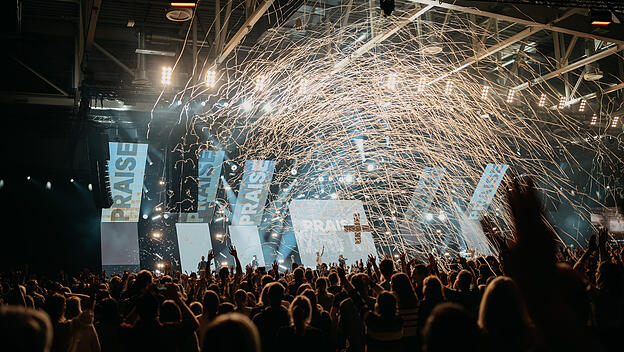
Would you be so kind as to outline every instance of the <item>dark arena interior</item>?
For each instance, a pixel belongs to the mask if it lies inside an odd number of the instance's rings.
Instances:
[[[307,351],[619,351],[623,350],[624,310],[624,0],[206,0],[175,2],[159,0],[17,0],[5,2],[0,103],[3,118],[1,133],[0,203],[3,228],[0,245],[0,351],[276,351],[292,349]]]

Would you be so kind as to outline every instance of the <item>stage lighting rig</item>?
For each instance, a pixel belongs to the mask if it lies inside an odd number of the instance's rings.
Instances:
[[[612,15],[610,11],[591,10],[590,12],[591,24],[595,26],[607,26],[611,24],[612,22]]]

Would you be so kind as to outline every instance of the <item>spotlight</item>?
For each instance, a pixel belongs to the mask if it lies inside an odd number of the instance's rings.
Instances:
[[[255,79],[255,89],[259,91],[260,91],[264,89],[266,85],[266,76],[264,75],[258,75]]]
[[[597,115],[598,114],[594,113],[591,120],[590,125],[596,125],[597,121]]]
[[[373,171],[375,169],[375,165],[372,163],[368,163],[366,169],[367,167],[367,171]]]
[[[161,217],[161,215],[159,214],[154,216],[150,219],[154,221],[160,219]]]
[[[586,108],[586,104],[587,104],[586,100],[582,100],[579,106],[579,112],[584,112]]]
[[[169,216],[166,212],[164,215],[163,213],[163,218],[166,219],[170,218],[169,217]]]
[[[613,119],[612,123],[610,127],[613,128],[617,127],[617,125],[619,120],[619,116],[615,116]]]
[[[453,81],[449,80],[446,85],[445,91],[445,95],[450,95],[453,89]]]
[[[147,214],[143,214],[142,217],[144,219],[148,219],[149,216]]]
[[[212,88],[214,88],[216,84],[216,72],[213,70],[208,70],[206,73],[205,78],[205,82],[207,87]]]
[[[159,212],[162,211],[162,207],[160,206],[156,206],[155,209],[155,211]]]
[[[393,0],[380,0],[380,7],[382,10],[385,16],[390,16],[394,10],[395,8],[395,1]]]
[[[160,235],[162,234],[158,232],[154,232],[153,234],[152,232],[152,238],[156,239],[160,239],[162,235]]]
[[[0,179],[0,189],[3,188],[4,184],[4,180],[2,179]]]
[[[165,264],[164,266],[164,263],[157,263],[156,267],[160,269],[164,268]]]
[[[481,99],[483,100],[487,99],[488,94],[490,89],[490,86],[484,85],[482,89],[481,95]]]
[[[206,105],[206,101],[203,101],[199,104],[203,107]]]
[[[70,182],[73,183],[74,181],[73,177],[72,179],[71,177]]]
[[[546,94],[544,93],[542,93],[539,100],[538,105],[540,107],[544,107],[546,102]]]
[[[425,77],[421,77],[419,80],[418,87],[418,92],[423,92],[425,88],[426,84],[426,79]]]
[[[271,232],[271,237],[276,238],[278,237],[278,234],[274,232],[272,234]]]
[[[222,267],[223,266],[227,266],[228,265],[227,261],[222,261],[224,262],[221,262]]]
[[[425,219],[428,221],[432,221],[433,219],[433,214],[429,213],[428,212],[425,216]]]
[[[238,167],[235,163],[231,163],[230,166],[231,171],[236,171]]]
[[[93,191],[93,188],[92,184],[88,184],[88,186],[87,186],[89,191]]]
[[[241,105],[242,108],[244,112],[250,112],[253,108],[254,106],[252,102],[247,100],[245,100]]]
[[[29,180],[32,178],[29,176],[27,176],[26,179]]]
[[[611,24],[612,22],[612,15],[610,11],[590,10],[591,25],[598,26],[607,26]]]
[[[170,5],[172,7],[186,7],[184,8],[195,7],[196,5],[196,4],[192,2],[171,2]]]
[[[218,233],[214,236],[218,239],[222,239],[223,238],[223,234],[222,233]]]
[[[303,79],[300,81],[299,88],[299,94],[306,94],[308,91],[309,82],[307,79]]]
[[[290,174],[294,176],[295,175],[297,175],[298,171],[297,169],[293,167],[290,171]]]
[[[45,188],[48,190],[52,189],[51,188],[51,182],[49,181],[47,182],[46,183]]]
[[[565,96],[561,96],[559,101],[558,108],[560,110],[564,108],[566,104],[566,98]]]
[[[393,74],[389,74],[387,79],[387,83],[386,85],[388,89],[393,90],[396,88],[396,74],[392,73]]]
[[[319,176],[318,179],[319,182],[324,182],[325,178],[324,180],[324,176]]]
[[[161,179],[160,181],[159,179],[159,185],[165,185],[166,182],[165,181]]]
[[[171,84],[172,74],[172,69],[170,66],[166,66],[162,68],[161,79],[161,83],[164,85],[169,85]]]
[[[515,92],[515,90],[511,89],[509,89],[506,100],[507,103],[513,103]]]

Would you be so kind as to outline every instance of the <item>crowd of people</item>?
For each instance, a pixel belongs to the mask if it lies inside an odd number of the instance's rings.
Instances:
[[[2,272],[0,292],[0,351],[263,351],[427,351],[622,351],[620,334],[624,328],[624,250],[604,228],[592,235],[585,248],[572,250],[558,244],[554,232],[544,219],[537,193],[530,180],[511,184],[507,199],[514,226],[510,235],[504,236],[485,220],[482,226],[499,255],[466,259],[461,257],[442,263],[432,255],[421,259],[402,254],[397,258],[370,258],[353,266],[319,264],[317,268],[304,268],[295,264],[287,271],[281,271],[277,262],[269,269],[240,266],[235,248],[229,248],[236,261],[235,268],[211,269],[214,253],[210,253],[198,272],[187,275],[176,272],[157,274],[147,271],[109,276],[84,272],[78,277],[59,276],[53,279],[44,279],[25,271]]]

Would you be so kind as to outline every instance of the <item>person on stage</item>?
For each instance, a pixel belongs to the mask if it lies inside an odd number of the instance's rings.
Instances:
[[[316,255],[317,270],[319,270],[321,269],[322,261],[322,257],[324,253],[324,245],[320,254],[319,253],[317,250]]]
[[[345,268],[347,258],[344,258],[344,257],[341,253],[338,258],[339,264],[340,267]]]
[[[253,255],[251,265],[254,269],[258,268],[259,264],[258,263],[257,256],[255,255]]]
[[[201,256],[201,260],[198,264],[198,272],[200,273],[205,270],[207,263],[204,256]]]

